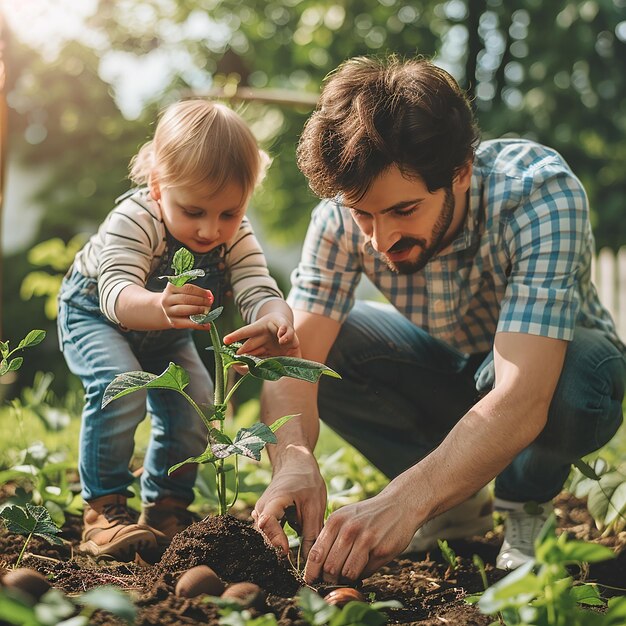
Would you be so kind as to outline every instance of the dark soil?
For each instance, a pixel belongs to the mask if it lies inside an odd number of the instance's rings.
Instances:
[[[104,566],[74,552],[80,537],[80,519],[70,518],[64,527],[62,536],[67,542],[61,546],[51,546],[37,538],[32,540],[29,553],[22,563],[47,575],[52,585],[70,595],[102,585],[115,585],[132,592],[138,612],[137,626],[191,624],[218,625],[218,607],[199,598],[180,598],[173,593],[179,575],[188,568],[201,564],[210,565],[226,583],[250,581],[262,587],[267,595],[263,609],[250,609],[253,616],[263,612],[274,612],[281,626],[305,626],[293,597],[302,583],[287,559],[265,543],[262,536],[253,529],[249,521],[228,517],[197,522],[176,537],[159,562],[153,565],[111,563]],[[492,567],[502,539],[500,530],[467,541],[449,542],[461,560],[461,567],[451,573],[439,551],[394,560],[376,574],[364,580],[360,589],[368,599],[401,601],[403,608],[388,610],[389,623],[417,626],[440,626],[445,623],[460,626],[488,626],[493,619],[480,614],[476,608],[465,603],[465,596],[483,590],[479,572],[472,563],[472,556],[477,553],[485,561],[489,582],[493,583],[505,574]],[[613,548],[619,553],[616,559],[591,566],[584,574],[586,578],[607,586],[603,591],[606,597],[616,592],[609,587],[623,587],[626,580],[626,551],[621,551],[626,541],[626,532],[605,539],[600,536],[583,502],[564,493],[555,501],[559,529],[578,539],[596,541]],[[0,568],[15,563],[24,538],[4,532],[0,537]],[[116,626],[121,622],[99,611],[89,623]]]

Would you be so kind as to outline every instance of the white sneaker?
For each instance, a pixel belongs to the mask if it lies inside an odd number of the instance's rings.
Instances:
[[[531,513],[523,508],[509,511],[505,520],[504,529],[504,540],[496,561],[496,568],[504,570],[514,570],[533,559],[535,554],[534,543],[549,516],[553,510],[553,506],[551,502],[539,504],[537,512]]]
[[[493,529],[493,500],[488,488],[484,487],[467,500],[427,522],[417,530],[408,546],[403,550],[402,554],[429,550],[437,547],[437,540],[461,539],[484,534],[488,531]]]

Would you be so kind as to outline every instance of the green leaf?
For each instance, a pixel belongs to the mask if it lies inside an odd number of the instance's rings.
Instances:
[[[561,547],[563,559],[570,562],[583,563],[592,563],[599,562],[615,558],[615,553],[609,548],[599,544],[581,541],[572,541],[565,542]]]
[[[5,623],[21,626],[25,624],[30,625],[36,625],[37,621],[35,616],[34,609],[26,604],[27,601],[12,597],[4,589],[0,588],[0,614]]]
[[[579,459],[571,464],[578,469],[585,477],[596,481],[600,480],[600,476],[593,467],[581,459]]]
[[[80,604],[107,611],[115,616],[124,620],[129,623],[133,623],[136,615],[136,610],[130,596],[120,589],[110,585],[95,588],[80,595],[78,601]]]
[[[602,598],[596,584],[585,583],[587,584],[577,585],[571,588],[569,592],[571,596],[577,603],[592,606],[604,606],[605,602]]]
[[[0,341],[0,354],[4,357],[8,356],[9,352],[9,343],[4,341]]]
[[[351,601],[344,606],[341,611],[330,620],[329,626],[381,626],[387,623],[387,618],[383,613],[379,612],[366,603],[354,601]]]
[[[156,388],[169,389],[182,392],[189,383],[189,377],[186,371],[182,367],[170,362],[167,369],[158,376],[154,374],[142,371],[134,371],[123,373],[115,377],[105,390],[102,403],[102,408],[104,408],[112,401],[126,395],[145,388]]]
[[[270,428],[266,425],[262,423],[257,423],[248,428],[243,428],[239,430],[232,444],[218,443],[210,446],[216,458],[223,459],[234,454],[238,454],[259,461],[261,457],[261,452],[267,443],[276,443],[276,437]]]
[[[532,571],[535,565],[534,559],[521,566],[487,589],[478,602],[478,606],[483,613],[490,615],[494,614],[509,606],[522,606],[526,604],[542,591],[542,585]]]
[[[16,357],[9,362],[7,371],[17,371],[21,366],[23,362],[23,357]]]
[[[269,427],[274,434],[278,429],[291,419],[302,414],[293,414],[291,415],[283,416],[272,423]]]
[[[623,482],[616,487],[611,496],[604,522],[607,526],[614,522],[619,517],[623,518],[626,514],[626,480],[623,476]]]
[[[609,512],[610,502],[614,492],[624,481],[624,477],[619,472],[613,471],[603,475],[597,483],[593,486],[588,495],[587,506],[590,513],[596,522],[596,524],[599,528],[603,528],[606,524],[606,519]]]
[[[182,274],[193,268],[194,262],[194,256],[190,251],[183,247],[178,249],[174,255],[172,261],[172,268],[175,272],[178,275]]]
[[[46,331],[42,330],[31,330],[26,336],[25,338],[21,340],[19,344],[17,349],[25,348],[34,346],[40,343],[45,339],[46,335]]]
[[[4,509],[0,512],[0,517],[4,519],[8,531],[14,533],[26,536],[31,534],[43,538],[51,544],[61,545],[62,542],[56,535],[62,531],[54,524],[48,511],[45,507],[26,504],[25,508],[17,506],[11,506]]]
[[[9,370],[9,365],[6,359],[3,358],[1,362],[0,363],[0,376],[2,376],[8,372]]]
[[[207,324],[218,318],[223,311],[223,307],[218,307],[205,314],[198,314],[189,316],[192,321],[198,324]]]
[[[305,587],[300,590],[297,597],[298,604],[306,621],[313,626],[322,626],[329,623],[333,616],[339,612],[338,608],[325,602],[323,598],[310,589]]]
[[[255,365],[250,367],[249,371],[251,375],[262,380],[275,381],[283,377],[287,377],[302,380],[316,384],[322,375],[326,375],[337,378],[341,378],[339,374],[325,365],[317,362],[291,357],[274,357],[258,360],[246,355],[256,361]]]
[[[158,279],[165,279],[176,287],[180,287],[189,282],[194,280],[198,277],[204,276],[205,274],[204,270],[198,269],[194,270],[190,270],[179,275],[174,276],[172,275],[159,276]]]
[[[192,463],[200,464],[209,463],[215,463],[216,458],[208,447],[201,455],[195,457],[191,457],[170,467],[168,470],[168,475],[172,474],[176,470],[184,465]]]
[[[605,615],[606,620],[606,626],[622,626],[626,621],[626,596],[619,596],[608,599],[608,609]]]

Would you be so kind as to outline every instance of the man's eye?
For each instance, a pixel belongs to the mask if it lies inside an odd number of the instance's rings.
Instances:
[[[399,209],[395,211],[396,215],[403,217],[411,215],[417,211],[417,207],[413,206],[406,209]]]

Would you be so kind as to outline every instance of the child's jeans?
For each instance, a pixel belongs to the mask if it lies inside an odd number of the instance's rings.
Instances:
[[[320,417],[389,477],[393,478],[425,456],[438,445],[458,421],[478,399],[492,388],[494,383],[493,353],[465,356],[412,324],[391,306],[360,302],[352,311],[343,326],[328,358],[328,365],[341,374],[342,380],[321,377],[319,403]],[[546,502],[559,492],[568,476],[572,462],[599,448],[610,440],[621,424],[626,366],[624,356],[599,330],[577,327],[573,341],[569,343],[562,373],[549,410],[548,423],[536,440],[514,458],[513,462],[496,478],[495,495],[504,500]]]
[[[153,502],[168,496],[190,503],[198,467],[190,463],[168,477],[168,467],[204,451],[207,439],[206,429],[201,419],[181,395],[171,390],[154,389],[138,391],[111,402],[105,409],[100,408],[106,386],[120,373],[139,370],[159,374],[166,369],[170,361],[185,368],[191,381],[185,390],[199,405],[212,402],[212,381],[196,349],[189,331],[175,330],[142,332],[124,331],[106,319],[100,312],[96,281],[73,271],[63,282],[59,298],[58,330],[61,349],[71,371],[81,378],[85,391],[85,400],[80,437],[79,469],[84,500],[89,500],[108,494],[133,494],[127,490],[134,479],[129,467],[134,448],[134,437],[137,426],[146,416],[146,407],[151,416],[151,434],[141,477],[141,494],[143,502]]]

